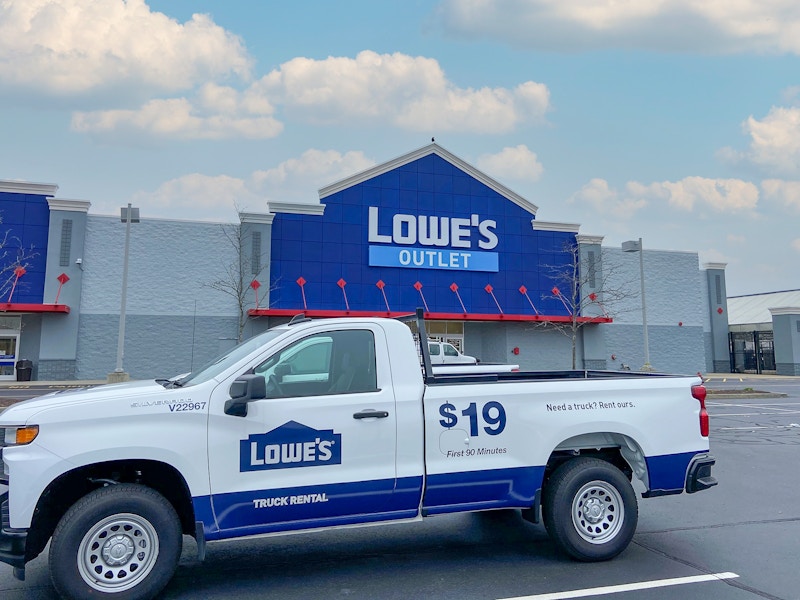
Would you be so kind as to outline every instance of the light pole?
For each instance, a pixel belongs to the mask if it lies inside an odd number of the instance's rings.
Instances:
[[[642,312],[643,328],[644,350],[644,364],[641,371],[653,371],[651,364],[650,366],[648,332],[646,310],[645,287],[643,260],[643,254],[642,237],[637,240],[623,242],[622,247],[622,252],[639,252],[640,279],[641,285],[641,296]]]
[[[122,365],[124,349],[127,286],[130,233],[130,227],[131,223],[140,223],[139,208],[133,208],[129,202],[127,207],[121,207],[121,222],[126,223],[125,241],[124,248],[122,282],[120,314],[116,363],[116,367],[114,373],[108,375],[109,382],[114,382],[127,381],[129,378],[128,374],[123,371]]]

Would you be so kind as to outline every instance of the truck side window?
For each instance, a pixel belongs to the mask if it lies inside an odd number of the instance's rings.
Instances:
[[[459,356],[458,352],[455,347],[450,344],[444,344],[444,352],[445,356]]]
[[[332,384],[329,389],[329,393],[353,393],[377,391],[377,384],[375,361],[375,345],[373,333],[368,330],[346,330],[334,333],[334,357],[332,371]]]
[[[431,356],[438,356],[440,353],[440,349],[438,344],[429,344],[429,352]]]
[[[375,364],[374,339],[372,332],[365,330],[347,330],[322,333],[304,338],[285,348],[254,368],[253,372],[264,376],[267,381],[267,398],[298,397],[336,393],[348,393],[372,391],[377,390]]]

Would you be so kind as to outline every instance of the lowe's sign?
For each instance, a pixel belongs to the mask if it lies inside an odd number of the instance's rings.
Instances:
[[[489,252],[497,246],[496,221],[488,219],[481,220],[479,215],[473,214],[468,218],[421,216],[399,213],[392,215],[391,222],[379,212],[379,207],[370,206],[368,224],[369,266],[499,272],[498,252]]]
[[[294,421],[289,421],[283,425],[264,434],[252,434],[245,440],[240,440],[240,472],[341,464],[341,434],[336,434],[331,430],[317,430]]]

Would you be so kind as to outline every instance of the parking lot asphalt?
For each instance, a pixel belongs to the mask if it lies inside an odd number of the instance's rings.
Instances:
[[[714,472],[720,485],[700,494],[663,497],[640,502],[639,528],[630,548],[614,561],[593,564],[575,563],[557,554],[542,526],[526,523],[516,511],[441,516],[412,524],[342,530],[210,544],[206,561],[198,561],[194,541],[187,539],[178,572],[161,597],[172,600],[195,600],[202,598],[246,600],[349,597],[355,600],[383,600],[436,598],[440,600],[536,600],[603,596],[612,600],[796,600],[800,597],[794,565],[800,528],[796,481],[792,476],[800,442],[800,377],[706,374],[706,386],[714,391],[760,389],[788,397],[731,400],[711,394],[707,403],[711,417],[711,449],[717,460]],[[0,597],[4,600],[49,600],[55,598],[44,555],[29,563],[26,583],[12,579],[10,566],[0,565]],[[0,391],[15,397],[103,382],[6,382]]]

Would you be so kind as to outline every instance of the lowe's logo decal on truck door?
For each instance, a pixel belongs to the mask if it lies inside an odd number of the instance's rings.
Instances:
[[[341,434],[334,433],[332,429],[326,430],[317,430],[294,421],[290,421],[270,431],[263,434],[252,434],[245,440],[240,440],[240,472],[341,464]]]

